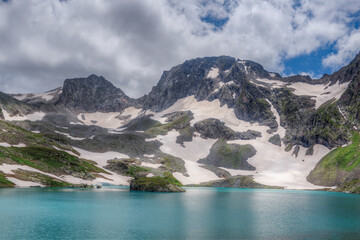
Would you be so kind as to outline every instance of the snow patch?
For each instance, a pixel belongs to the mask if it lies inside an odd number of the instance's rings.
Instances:
[[[158,164],[145,162],[142,162],[140,166],[153,168],[157,169],[158,167],[162,166],[162,164]]]
[[[105,128],[116,129],[127,123],[131,120],[138,116],[142,109],[138,109],[133,107],[130,107],[125,109],[124,110],[121,114],[118,112],[110,112],[106,113],[102,112],[86,113],[81,113],[76,117],[86,125],[94,125]],[[122,117],[124,118],[122,119],[118,119]]]
[[[334,84],[330,87],[330,83],[325,85],[321,84],[313,85],[305,83],[299,82],[297,82],[290,85],[289,88],[293,88],[294,90],[294,94],[299,95],[303,95],[312,96],[315,98],[316,102],[316,109],[318,108],[324,103],[334,98],[335,100],[339,99],[348,86],[350,82],[348,82],[340,84]]]
[[[216,139],[205,139],[198,137],[194,137],[192,142],[184,142],[184,147],[177,143],[176,142],[176,138],[179,134],[177,131],[173,130],[164,136],[159,136],[158,139],[163,144],[159,149],[164,152],[180,158],[185,161],[185,167],[187,171],[188,177],[184,176],[182,173],[174,172],[174,177],[184,184],[197,184],[201,182],[205,182],[219,179],[214,173],[208,170],[201,167],[202,164],[197,163],[196,161],[207,156],[210,152],[211,146],[215,143]]]
[[[6,179],[14,183],[16,187],[25,187],[23,188],[32,187],[45,187],[44,185],[37,183],[29,181],[24,181],[16,178],[10,177],[6,177]]]
[[[38,121],[42,120],[46,113],[39,111],[41,112],[35,112],[27,115],[21,116],[20,115],[10,116],[10,115],[6,110],[2,108],[3,116],[4,114],[4,119],[7,121],[23,121],[27,120],[32,121]]]
[[[48,101],[52,100],[55,96],[62,93],[62,88],[58,88],[44,93],[37,93],[23,94],[19,94],[11,95],[15,98],[20,101],[26,100],[30,100],[34,99],[39,98],[47,102]]]
[[[202,164],[195,162],[183,159],[185,163],[185,167],[187,171],[188,177],[185,176],[181,173],[177,172],[173,173],[173,176],[183,184],[185,185],[190,184],[197,184],[214,180],[219,180],[220,178],[215,175],[216,174],[202,167],[201,168]]]
[[[58,131],[55,130],[54,132],[65,136],[73,140],[84,140],[87,138],[74,137],[67,133],[65,133]]]
[[[80,158],[91,160],[97,163],[97,167],[101,168],[111,174],[106,174],[102,173],[98,174],[104,176],[104,178],[100,177],[97,178],[93,181],[100,183],[109,183],[115,185],[129,185],[129,181],[131,178],[129,177],[120,175],[114,172],[104,168],[107,164],[108,165],[107,161],[113,159],[129,158],[129,156],[121,153],[110,151],[102,153],[94,152],[87,151],[79,148],[73,147],[73,149],[80,153]]]
[[[285,85],[285,83],[281,81],[276,80],[272,80],[264,78],[257,78],[256,80],[257,82],[253,81],[251,82],[255,84],[255,85],[262,86],[266,86],[270,85],[270,86],[272,89],[284,87]]]
[[[285,137],[285,135],[286,129],[280,125],[280,116],[278,112],[273,105],[267,98],[266,100],[271,106],[271,110],[274,115],[276,119],[277,125],[278,123],[278,128],[277,132],[280,136],[281,138]]]
[[[104,166],[108,165],[107,161],[113,159],[129,158],[129,156],[118,152],[110,151],[102,153],[96,152],[92,152],[84,150],[79,148],[73,147],[73,149],[80,153],[80,158],[83,158],[94,161],[101,167],[106,167]]]
[[[235,114],[233,109],[226,106],[220,106],[220,100],[216,99],[210,102],[206,100],[202,101],[197,101],[194,96],[190,96],[180,99],[167,109],[163,111],[157,113],[153,113],[152,119],[156,120],[164,124],[167,117],[162,117],[166,114],[171,113],[178,111],[185,111],[189,110],[194,114],[194,119],[190,123],[192,127],[196,122],[201,121],[208,118],[216,118],[225,123],[226,126],[236,131],[246,131],[250,129],[257,131],[267,131],[268,127],[260,125],[256,123],[252,124],[238,119]],[[216,113],[216,116],[213,114]]]
[[[5,147],[25,147],[27,146],[23,143],[21,143],[14,145],[12,145],[8,143],[4,142],[0,142],[0,146]]]
[[[157,139],[163,144],[160,148],[161,151],[180,158],[184,160],[184,159],[195,162],[200,159],[207,157],[210,152],[211,146],[217,141],[214,139],[204,139],[200,137],[195,137],[192,142],[184,142],[184,147],[177,143],[176,144],[176,139],[179,134],[176,130],[168,131],[168,134],[164,136],[161,136]]]
[[[211,68],[206,78],[214,78],[218,77],[219,73],[219,69],[217,68]]]

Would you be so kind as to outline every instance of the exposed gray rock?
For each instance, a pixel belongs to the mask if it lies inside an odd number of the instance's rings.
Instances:
[[[260,137],[262,136],[260,132],[253,130],[248,130],[245,132],[238,132],[236,133],[237,139],[246,140],[250,140],[258,138],[256,137]]]
[[[245,132],[236,132],[231,129],[232,128],[227,127],[224,123],[217,119],[211,118],[200,121],[194,124],[194,130],[200,133],[202,138],[210,138],[215,139],[222,138],[228,140],[234,140],[238,139],[247,140],[254,139],[257,137],[261,137],[261,133],[253,130],[248,130]]]
[[[292,154],[293,155],[295,155],[295,157],[298,157],[299,149],[300,151],[300,146],[298,145],[296,145]]]
[[[305,155],[308,156],[312,156],[314,152],[313,146],[314,147],[313,145],[309,147],[306,151]]]
[[[76,111],[94,112],[98,111],[107,112],[113,112],[118,111],[120,112],[127,107],[132,105],[132,101],[121,89],[117,88],[111,83],[103,78],[102,76],[90,75],[89,77],[85,78],[66,79],[63,86],[62,93],[57,104],[63,105],[66,107]]]
[[[141,165],[141,161],[136,159],[112,159],[114,160],[110,160],[106,161],[109,163],[104,168],[122,175],[127,175],[129,171],[131,166],[139,166]]]
[[[210,138],[214,139],[223,138],[227,140],[233,140],[237,139],[236,132],[229,128],[224,125],[226,124],[217,119],[211,118],[198,122],[194,124],[194,127],[195,131],[199,132],[203,138]]]
[[[268,141],[273,144],[277,146],[281,147],[281,139],[279,134],[277,134],[273,135],[272,137],[270,137]]]

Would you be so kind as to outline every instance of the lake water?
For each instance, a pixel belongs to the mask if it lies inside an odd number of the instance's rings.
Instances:
[[[187,193],[151,193],[129,192],[126,188],[118,187],[111,187],[100,189],[0,189],[0,239],[135,239],[347,239],[360,239],[360,195],[309,191],[271,190],[241,189],[211,188],[187,188]]]

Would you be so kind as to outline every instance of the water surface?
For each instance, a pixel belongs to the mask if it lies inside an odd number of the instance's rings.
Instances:
[[[214,188],[187,188],[187,193],[151,193],[129,192],[126,188],[116,187],[99,189],[6,189],[0,190],[0,239],[350,239],[360,239],[360,196],[351,194],[308,191],[271,190]]]

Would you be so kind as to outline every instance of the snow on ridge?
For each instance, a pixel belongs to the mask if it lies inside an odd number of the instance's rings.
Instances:
[[[314,97],[316,101],[316,109],[318,108],[324,103],[334,98],[334,99],[338,100],[347,88],[350,82],[348,82],[340,84],[341,83],[334,84],[330,86],[330,83],[323,85],[325,84],[318,84],[314,85],[300,82],[295,82],[297,83],[293,83],[288,87],[294,89],[294,94],[299,95],[305,95]]]
[[[256,78],[256,80],[257,82],[252,81],[252,83],[259,86],[259,85],[262,86],[264,85],[265,87],[267,84],[271,86],[269,87],[276,89],[274,88],[279,88],[284,87],[286,83],[281,81],[276,80],[272,80],[265,78]]]
[[[211,68],[206,78],[214,78],[218,77],[219,73],[219,68]]]
[[[221,106],[220,101],[216,99],[210,102],[206,100],[202,101],[197,101],[194,96],[189,96],[184,98],[177,100],[173,105],[166,109],[160,112],[153,113],[152,119],[156,120],[162,123],[165,123],[166,117],[162,117],[166,114],[179,111],[185,111],[189,110],[193,113],[194,119],[189,123],[193,126],[196,122],[204,120],[208,118],[216,118],[225,123],[226,126],[234,130],[239,132],[246,131],[250,129],[258,131],[265,131],[269,128],[265,126],[261,126],[257,123],[252,124],[248,122],[241,120],[237,118],[233,109],[226,106],[228,105]],[[213,114],[216,113],[216,115]]]
[[[55,130],[54,132],[65,136],[73,140],[84,140],[87,138],[75,137],[71,136],[70,134],[58,131]]]
[[[19,115],[11,116],[10,115],[6,110],[2,108],[3,116],[4,114],[4,119],[7,121],[23,121],[27,120],[32,121],[41,121],[46,114],[46,113],[39,111],[40,112],[36,112],[22,116]]]
[[[16,98],[17,100],[22,101],[26,99],[30,99],[40,98],[46,102],[52,100],[56,95],[57,94],[61,94],[62,92],[62,88],[63,87],[59,88],[42,93],[37,93],[19,94],[12,94],[12,97]]]

